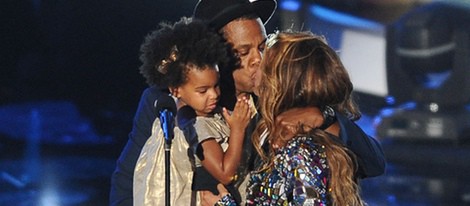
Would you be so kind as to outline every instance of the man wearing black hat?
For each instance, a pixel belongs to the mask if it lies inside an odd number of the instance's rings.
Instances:
[[[226,108],[234,108],[235,96],[231,102],[230,97],[223,97],[224,93],[233,95],[233,92],[224,92],[231,90],[238,94],[246,94],[251,98],[256,82],[256,72],[259,68],[266,38],[264,24],[268,22],[276,8],[276,0],[259,0],[250,2],[249,0],[200,0],[194,9],[194,17],[206,21],[213,28],[219,31],[232,45],[240,59],[241,67],[228,70],[221,68],[220,77],[221,81],[233,81],[234,88],[223,88],[221,83],[222,98],[230,101],[222,102]],[[141,98],[134,122],[133,128],[129,136],[129,140],[117,162],[117,166],[112,178],[112,184],[110,198],[110,205],[133,205],[133,175],[135,166],[143,146],[151,134],[152,124],[157,117],[153,107],[155,100],[163,93],[156,88],[152,87],[145,90]],[[340,136],[345,145],[356,154],[359,165],[357,176],[362,178],[376,176],[383,174],[385,167],[385,160],[381,149],[377,141],[366,134],[355,124],[347,118],[340,115],[335,115],[333,111],[327,109],[323,111],[313,107],[307,109],[291,111],[296,113],[300,117],[307,117],[306,124],[314,128],[318,127],[325,128],[337,121],[341,129]],[[244,155],[249,156],[251,151],[247,150]],[[245,142],[250,143],[250,138],[246,138]],[[253,123],[249,129],[255,128]],[[252,148],[246,144],[245,148]]]

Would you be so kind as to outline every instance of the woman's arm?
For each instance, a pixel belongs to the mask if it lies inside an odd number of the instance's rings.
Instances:
[[[326,155],[324,150],[321,145],[315,145],[310,137],[297,137],[293,144],[288,145],[290,151],[295,151],[293,152],[286,152],[286,162],[290,164],[291,168],[285,175],[290,178],[286,187],[289,188],[288,194],[292,194],[292,203],[295,205],[329,205],[328,190],[329,178],[329,169],[326,162]]]
[[[324,130],[335,135],[337,129],[332,130],[333,127],[339,127],[339,136],[341,140],[357,157],[359,167],[356,175],[361,178],[378,176],[384,173],[385,169],[385,158],[381,147],[378,141],[364,132],[360,127],[343,115],[337,113],[336,116],[338,124],[334,124],[326,129]],[[320,110],[315,107],[309,107],[305,108],[295,108],[287,111],[278,116],[276,120],[280,126],[287,127],[291,127],[300,123],[306,125],[311,128],[319,128],[323,123],[323,116]]]

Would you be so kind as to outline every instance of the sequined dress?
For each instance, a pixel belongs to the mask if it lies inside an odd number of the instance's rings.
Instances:
[[[327,164],[324,146],[315,144],[312,137],[296,137],[288,142],[287,146],[275,152],[274,167],[267,171],[256,172],[252,172],[247,191],[247,205],[312,205],[319,206],[330,205],[330,198],[328,192],[328,183],[329,169]]]

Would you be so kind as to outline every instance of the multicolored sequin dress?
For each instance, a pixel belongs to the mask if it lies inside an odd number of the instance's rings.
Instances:
[[[276,152],[273,168],[259,172],[253,172],[250,179],[247,190],[247,205],[310,205],[321,206],[330,205],[331,201],[328,191],[328,184],[329,168],[327,164],[325,149],[323,145],[319,145],[314,142],[312,137],[296,137],[288,142],[286,146]]]

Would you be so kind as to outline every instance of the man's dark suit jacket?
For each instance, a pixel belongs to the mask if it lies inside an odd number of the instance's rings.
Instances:
[[[141,151],[146,141],[151,135],[152,124],[157,117],[154,104],[160,95],[166,95],[165,92],[155,87],[150,87],[145,90],[142,95],[134,119],[133,128],[129,135],[129,139],[116,163],[116,168],[112,175],[111,182],[110,201],[110,205],[133,205],[133,178],[135,166]],[[341,129],[340,135],[341,139],[346,146],[356,154],[359,167],[357,176],[361,178],[378,176],[384,173],[385,169],[385,160],[383,152],[377,140],[367,135],[353,122],[341,115],[337,114],[337,120],[339,121]],[[247,132],[247,137],[251,136],[251,132]]]

